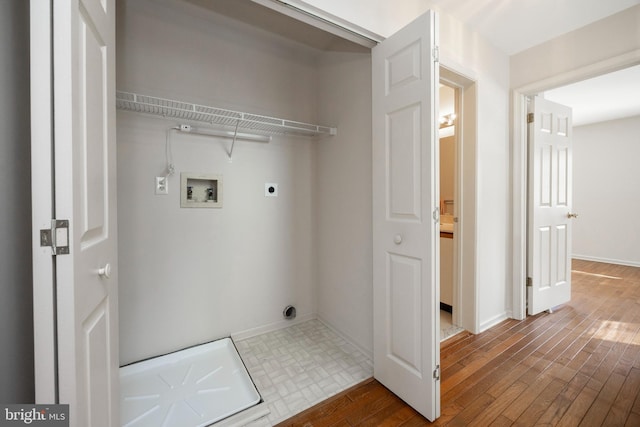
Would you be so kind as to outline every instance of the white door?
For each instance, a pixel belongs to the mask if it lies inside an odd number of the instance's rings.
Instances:
[[[528,284],[527,288],[528,314],[533,315],[552,308],[571,300],[571,220],[576,215],[571,212],[572,194],[572,120],[570,108],[536,96],[532,101],[529,117],[529,153],[528,248]]]
[[[372,49],[373,109],[373,217],[374,335],[374,377],[431,421],[439,416],[440,387],[439,379],[439,305],[438,249],[439,239],[438,141],[436,119],[438,109],[437,16],[430,11]]]
[[[53,165],[45,170],[33,167],[33,186],[50,182],[54,189],[39,189],[38,198],[49,190],[54,212],[37,211],[44,204],[34,199],[34,234],[38,235],[47,214],[69,222],[68,239],[65,231],[54,232],[53,240],[61,247],[68,240],[69,254],[56,254],[48,264],[43,259],[43,252],[52,249],[37,245],[34,249],[38,261],[34,263],[35,336],[37,349],[44,349],[45,355],[36,353],[36,359],[49,359],[52,353],[58,358],[42,364],[54,369],[54,373],[41,372],[36,378],[36,388],[44,390],[38,398],[70,404],[71,427],[119,426],[118,397],[118,337],[115,119],[115,0],[62,0],[50,1],[31,0],[32,23],[39,22],[48,28],[48,37],[42,29],[32,29],[37,36],[32,43],[32,77],[33,85],[48,86],[42,80],[50,79],[49,88],[32,91],[32,128],[53,124],[47,131],[38,130],[33,141],[33,164]],[[47,279],[41,271],[48,269],[55,273]],[[48,299],[55,307],[37,306]],[[55,326],[45,328],[47,321]]]

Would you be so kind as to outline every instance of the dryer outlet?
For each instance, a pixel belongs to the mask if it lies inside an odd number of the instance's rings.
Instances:
[[[265,183],[265,197],[278,197],[278,184],[276,183]]]

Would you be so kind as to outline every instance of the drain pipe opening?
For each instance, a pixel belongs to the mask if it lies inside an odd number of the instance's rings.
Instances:
[[[291,320],[295,318],[296,316],[296,309],[294,306],[290,305],[287,305],[283,311],[283,317],[288,320]]]

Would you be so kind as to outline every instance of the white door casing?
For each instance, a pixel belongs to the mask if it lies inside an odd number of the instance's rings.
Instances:
[[[49,0],[30,0],[30,81],[31,113],[31,167],[33,294],[34,318],[34,351],[35,403],[42,404],[57,402],[57,384],[56,349],[55,294],[53,277],[54,271],[54,259],[50,247],[41,247],[39,230],[49,229],[54,215],[52,195],[53,186],[52,149],[52,122],[53,118],[51,100],[52,78],[51,80],[52,56],[51,4]]]
[[[529,125],[529,132],[528,249],[528,275],[530,279],[527,288],[528,314],[533,315],[560,305],[571,299],[571,261],[572,151],[572,117],[570,108],[536,96],[532,101]]]
[[[57,336],[57,381],[56,392],[58,402],[70,404],[70,425],[76,427],[119,426],[118,397],[117,234],[116,213],[115,88],[115,0],[57,0],[50,3],[53,47],[51,72],[52,90],[32,94],[32,102],[42,102],[53,106],[53,201],[56,218],[69,220],[69,255],[56,255],[55,260],[55,285],[34,282],[34,293],[42,293],[43,288],[55,289]],[[32,0],[32,15],[42,16],[45,2]],[[32,56],[47,53],[48,46],[32,45]],[[36,306],[35,315],[37,324],[40,309]],[[39,170],[33,170],[33,176],[43,173]],[[44,75],[32,70],[40,79]],[[52,394],[41,395],[49,400]],[[42,227],[34,221],[34,228]],[[36,158],[42,153],[32,153]],[[36,330],[36,342],[40,336]]]
[[[439,168],[437,124],[439,71],[437,60],[437,15],[429,11],[372,49],[373,113],[373,235],[374,317],[374,376],[382,383],[428,419],[435,420],[440,414],[440,385],[433,373],[439,363],[439,288],[438,254],[439,236],[438,228]]]

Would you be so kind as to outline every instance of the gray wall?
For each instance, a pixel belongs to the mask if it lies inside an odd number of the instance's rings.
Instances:
[[[30,228],[31,219],[30,166],[29,74],[29,6],[26,0],[0,0],[0,193],[2,197],[0,204],[0,344],[0,403],[29,403],[34,401],[33,341],[33,323]]]
[[[319,84],[319,121],[339,126],[337,136],[320,140],[316,150],[316,214],[317,278],[316,292],[319,318],[337,330],[371,357],[373,350],[372,238],[371,129],[371,55],[366,53],[327,52],[321,60]]]

